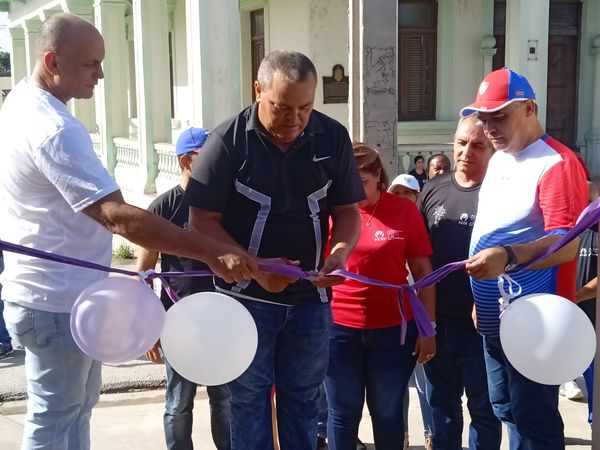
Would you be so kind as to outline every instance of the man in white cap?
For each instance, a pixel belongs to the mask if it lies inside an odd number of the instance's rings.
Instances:
[[[508,362],[499,338],[499,292],[496,277],[526,264],[545,251],[573,226],[586,204],[587,186],[584,169],[571,150],[545,133],[537,117],[537,106],[533,89],[526,78],[504,67],[489,74],[481,83],[475,102],[461,110],[461,116],[475,115],[475,119],[482,123],[484,132],[496,150],[490,161],[480,192],[478,211],[471,240],[469,261],[465,267],[471,277],[477,317],[477,329],[483,336],[490,397],[496,416],[508,425],[511,448],[544,449],[564,449],[563,423],[558,408],[558,386],[541,385],[523,376]],[[522,287],[522,296],[534,293],[551,293],[575,300],[575,260],[580,240],[576,239],[558,252],[536,264],[532,270],[521,270],[510,275]]]

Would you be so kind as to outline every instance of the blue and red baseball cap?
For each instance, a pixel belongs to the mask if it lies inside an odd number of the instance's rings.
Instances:
[[[526,77],[515,72],[507,68],[503,68],[489,73],[480,84],[475,102],[461,109],[460,116],[465,117],[477,112],[494,112],[502,109],[512,103],[518,101],[535,100],[535,95],[534,91]]]
[[[179,137],[176,144],[176,155],[179,156],[193,152],[198,153],[206,141],[210,133],[209,129],[191,127],[191,128],[184,130]]]

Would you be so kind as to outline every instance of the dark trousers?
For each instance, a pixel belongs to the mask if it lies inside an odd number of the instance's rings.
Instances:
[[[501,422],[495,416],[489,399],[487,379],[482,339],[476,331],[438,323],[436,339],[436,356],[424,366],[426,375],[428,400],[432,410],[433,426],[433,448],[441,450],[460,450],[462,446],[463,417],[462,402],[463,390],[467,396],[467,405],[471,418],[469,429],[469,449],[493,450],[500,448],[501,438]]]
[[[530,380],[519,373],[508,361],[503,351],[498,337],[484,337],[484,350],[487,372],[490,399],[495,414],[508,428],[510,450],[564,450],[564,425],[558,409],[558,394],[559,386],[544,385]]]
[[[417,333],[415,324],[412,320],[408,325],[405,345],[400,345],[400,327],[364,330],[346,327],[334,324],[331,329],[329,345],[330,358],[325,384],[329,406],[328,429],[328,442],[330,450],[355,450],[359,424],[366,395],[366,400],[372,419],[374,442],[377,450],[402,450],[404,430],[403,405],[407,384],[415,365],[416,358],[413,354]]]

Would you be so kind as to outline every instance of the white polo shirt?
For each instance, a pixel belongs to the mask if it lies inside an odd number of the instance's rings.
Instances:
[[[46,91],[38,88],[32,80],[26,79],[19,83],[7,98],[0,112],[0,238],[8,242],[110,266],[112,234],[102,226],[84,214],[82,210],[109,194],[119,189],[94,152],[89,134],[83,124],[73,117],[63,103]],[[107,276],[105,273],[21,255],[6,251],[4,255],[5,269],[0,278],[3,299],[31,308],[52,312],[68,313],[81,291],[92,283]]]

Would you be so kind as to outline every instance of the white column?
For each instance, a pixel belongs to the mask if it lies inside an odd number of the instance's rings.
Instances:
[[[594,175],[600,174],[600,34],[593,39],[590,51],[594,59],[594,64],[593,68],[594,74],[594,81],[593,96],[592,121],[592,129],[586,135],[586,160],[590,172]]]
[[[485,35],[481,42],[481,48],[480,52],[482,57],[482,71],[481,78],[483,79],[486,75],[492,71],[493,65],[493,56],[496,54],[497,50],[495,47],[496,43],[496,39],[491,35]]]
[[[387,0],[350,0],[349,8],[350,38],[350,65],[351,69],[350,84],[349,121],[353,139],[365,142],[379,151],[383,164],[391,177],[397,172],[396,150],[397,132],[397,41],[397,3]]]
[[[454,43],[454,38],[455,26],[459,26],[455,20],[455,6],[457,2],[454,0],[438,0],[438,27],[436,77],[436,120],[455,120],[457,113],[455,102],[455,81],[452,75],[454,74],[454,62],[456,50]]]
[[[127,70],[123,70],[129,59],[125,29],[125,14],[126,2],[122,0],[96,0],[94,4],[95,20],[96,26],[103,36],[105,41],[105,58],[103,63],[104,79],[99,81],[96,91],[96,100],[98,104],[98,112],[99,130],[105,165],[112,175],[116,164],[116,151],[112,137],[128,137],[127,78]]]
[[[94,97],[91,99],[74,99],[69,102],[69,107],[71,112],[78,120],[82,122],[91,133],[96,133],[98,128],[96,120]],[[90,23],[94,23],[94,17],[92,5],[92,2],[88,0],[66,0],[67,12],[73,13],[90,22]]]
[[[141,167],[145,168],[144,193],[152,193],[156,191],[155,182],[158,171],[157,164],[158,160],[154,147],[154,142],[171,142],[170,85],[168,43],[168,27],[167,2],[163,0],[133,0],[133,12],[138,118],[139,123],[138,136],[140,147]]]
[[[41,21],[37,18],[33,18],[24,21],[22,25],[24,34],[26,70],[28,76],[31,75],[35,66],[37,57],[36,52],[36,42],[38,31],[41,25]]]
[[[505,61],[507,67],[527,77],[535,92],[539,110],[538,117],[545,128],[547,97],[548,39],[549,31],[549,0],[507,0]],[[531,55],[529,49],[532,45],[536,47],[536,55]]]
[[[240,16],[238,0],[186,0],[186,19],[188,79],[192,94],[192,112],[191,123],[197,126],[212,127],[233,114],[237,113],[241,106],[241,71]]]
[[[23,78],[27,76],[26,55],[24,32],[21,27],[8,28],[11,35],[11,53],[10,57],[11,61],[11,79],[13,87]]]

